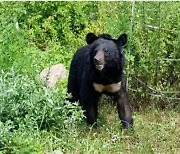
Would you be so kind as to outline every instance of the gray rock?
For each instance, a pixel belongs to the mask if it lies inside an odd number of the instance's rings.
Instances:
[[[44,84],[51,88],[54,87],[55,87],[55,86],[59,79],[63,79],[67,77],[67,71],[64,65],[62,64],[58,64],[51,66],[44,69],[42,71],[40,74],[40,78],[43,83]]]

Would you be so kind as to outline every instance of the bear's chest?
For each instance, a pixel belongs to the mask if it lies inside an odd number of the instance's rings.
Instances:
[[[93,85],[94,89],[98,92],[102,93],[103,92],[107,92],[114,93],[120,90],[121,88],[121,81],[117,83],[108,84],[108,85],[99,84],[94,82]]]

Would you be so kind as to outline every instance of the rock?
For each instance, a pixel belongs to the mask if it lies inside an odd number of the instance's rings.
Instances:
[[[44,69],[42,71],[40,74],[40,78],[42,82],[46,85],[51,88],[54,87],[55,87],[56,84],[59,79],[63,79],[67,77],[67,71],[64,65],[62,64],[58,64],[51,66]]]

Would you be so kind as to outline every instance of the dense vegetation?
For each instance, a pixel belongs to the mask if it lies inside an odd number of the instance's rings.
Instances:
[[[133,2],[19,2],[1,2],[0,5],[0,73],[0,153],[47,153],[57,150],[66,153],[175,153],[179,153],[180,137],[179,121],[180,81],[180,2],[135,2],[133,7]],[[128,86],[134,110],[134,116],[135,122],[134,129],[129,131],[123,131],[119,122],[115,108],[106,97],[100,104],[99,127],[96,129],[92,129],[86,126],[82,112],[83,112],[77,104],[70,104],[64,99],[67,98],[66,90],[67,80],[59,82],[56,88],[50,89],[41,84],[38,76],[42,69],[53,64],[62,63],[69,69],[70,62],[73,54],[77,48],[85,44],[85,36],[88,32],[103,33],[109,33],[116,37],[121,33],[126,32],[129,37],[129,42],[125,49],[127,59],[125,72],[129,82]]]

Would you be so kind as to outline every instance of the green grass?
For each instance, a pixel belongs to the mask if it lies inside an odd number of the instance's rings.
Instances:
[[[97,129],[79,128],[79,136],[74,146],[72,146],[70,150],[65,151],[68,153],[102,153],[102,154],[107,153],[138,153],[136,154],[143,153],[173,153],[178,154],[180,151],[180,130],[179,123],[180,125],[179,113],[172,110],[161,110],[149,107],[140,111],[134,111],[134,126],[133,130],[122,130],[120,122],[118,118],[115,106],[105,103],[104,105],[101,101],[99,120],[98,122],[99,124]]]
[[[82,121],[77,124],[76,127],[73,125],[69,125],[63,129],[57,125],[50,128],[50,130],[41,130],[37,128],[32,129],[26,127],[22,127],[17,130],[13,132],[9,130],[10,124],[7,123],[4,129],[0,129],[0,135],[3,131],[6,135],[2,140],[7,144],[4,146],[1,145],[0,154],[7,154],[11,153],[24,154],[41,154],[54,151],[58,149],[64,153],[71,154],[111,154],[109,153],[118,154],[123,153],[132,154],[142,154],[157,153],[180,154],[180,118],[179,120],[180,113],[174,109],[166,109],[162,110],[157,108],[152,105],[142,109],[138,111],[135,108],[133,113],[134,121],[134,125],[133,129],[127,130],[123,130],[117,113],[116,106],[106,100],[102,100],[99,106],[99,110],[98,127],[95,129],[90,127],[86,125],[85,121]],[[3,128],[1,124],[0,122],[0,128]],[[1,138],[0,143],[2,144]]]

